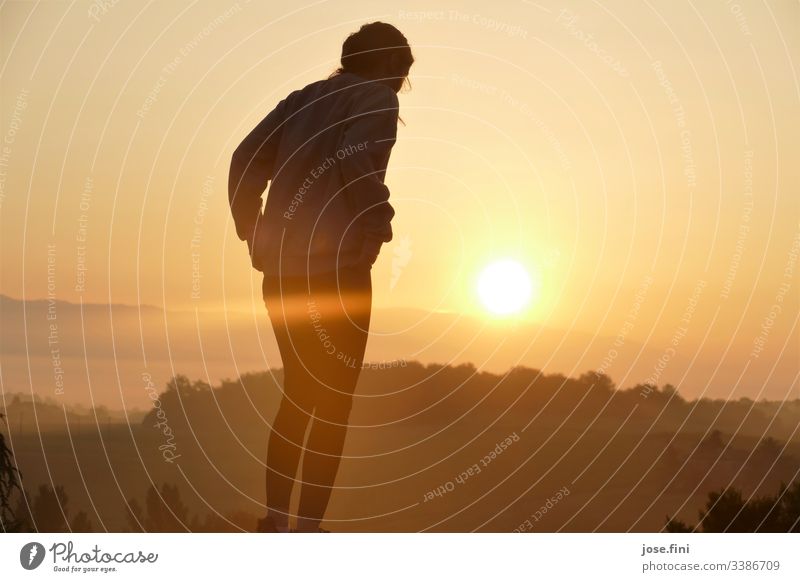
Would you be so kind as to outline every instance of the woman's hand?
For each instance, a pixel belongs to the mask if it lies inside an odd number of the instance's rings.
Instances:
[[[362,247],[360,255],[357,261],[360,264],[371,267],[377,259],[383,242],[377,239],[367,237]]]
[[[263,271],[261,263],[261,253],[257,251],[260,249],[257,244],[258,243],[257,239],[260,228],[260,221],[259,221],[246,240],[249,254],[251,261],[251,265],[257,270],[261,272]]]

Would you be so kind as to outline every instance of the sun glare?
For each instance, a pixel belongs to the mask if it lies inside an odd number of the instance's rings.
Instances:
[[[519,262],[512,259],[503,259],[491,263],[483,269],[478,279],[477,290],[481,302],[488,311],[496,315],[507,315],[519,312],[527,306],[531,301],[536,299],[535,294],[539,291],[535,287],[530,274]]]

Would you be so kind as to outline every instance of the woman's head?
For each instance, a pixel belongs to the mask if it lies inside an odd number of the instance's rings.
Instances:
[[[356,32],[349,35],[342,45],[341,66],[336,73],[346,72],[353,73],[371,80],[379,80],[392,88],[395,92],[399,92],[407,76],[414,59],[408,42],[404,35],[392,25],[381,22],[373,22],[364,25]]]

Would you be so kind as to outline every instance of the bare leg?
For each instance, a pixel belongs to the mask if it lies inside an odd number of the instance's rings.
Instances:
[[[298,516],[305,529],[316,530],[325,513],[341,460],[354,393],[363,362],[369,326],[371,301],[371,286],[369,269],[340,271],[338,282],[335,278],[320,284],[320,292],[336,295],[337,301],[320,301],[320,320],[329,332],[335,349],[334,353],[324,353],[323,358],[315,363],[314,373],[321,381],[315,394],[313,419],[303,462],[303,481]]]
[[[301,410],[284,395],[270,433],[268,441],[266,468],[266,496],[269,513],[273,513],[276,521],[283,522],[288,519],[290,498],[301,453],[306,429],[310,418],[308,414]]]

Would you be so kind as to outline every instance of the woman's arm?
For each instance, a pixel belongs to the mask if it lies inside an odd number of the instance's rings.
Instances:
[[[228,196],[237,234],[240,240],[249,241],[253,238],[256,223],[261,212],[262,202],[262,195],[269,181],[273,176],[275,159],[284,121],[287,98],[281,101],[248,135],[233,153],[229,173]]]
[[[394,210],[388,201],[390,193],[383,181],[390,154],[396,138],[399,103],[396,94],[388,86],[375,83],[360,100],[347,123],[340,150],[342,157],[340,165],[347,193],[357,213],[357,219],[365,239],[364,251],[374,261],[382,244],[392,239],[391,219],[394,215]]]

